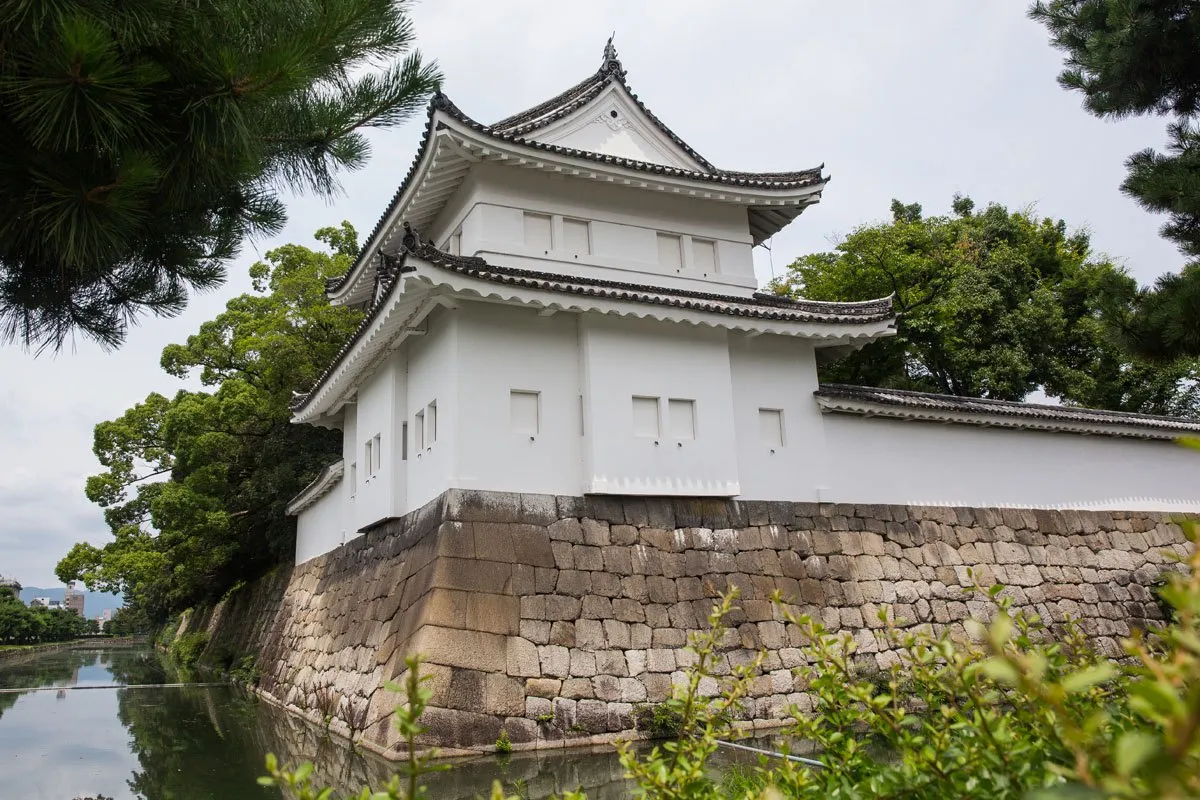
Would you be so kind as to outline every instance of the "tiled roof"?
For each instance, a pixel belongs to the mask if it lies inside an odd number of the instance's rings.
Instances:
[[[480,133],[496,139],[543,151],[622,167],[642,172],[735,186],[771,189],[798,188],[828,181],[822,175],[823,165],[805,170],[761,173],[713,169],[709,171],[691,170],[530,140],[518,135],[500,132],[493,128],[481,124],[467,116],[444,95],[438,95],[433,101],[438,107],[461,123]]]
[[[823,383],[815,394],[825,408],[831,411],[976,424],[986,424],[1103,434],[1164,438],[1200,434],[1200,420],[1107,410],[972,398],[889,389]]]
[[[404,263],[409,255],[455,273],[500,284],[610,300],[650,304],[702,312],[785,322],[804,322],[824,324],[869,324],[888,320],[894,317],[892,298],[858,302],[829,302],[800,300],[757,292],[749,297],[700,292],[493,265],[480,258],[457,256],[440,250],[408,231],[403,239],[401,263],[380,288],[379,299],[316,382],[310,392],[295,394],[291,404],[293,410],[303,408],[312,392],[325,383],[338,363],[369,328],[382,309],[396,279],[416,269]]]
[[[490,126],[483,125],[466,115],[445,95],[439,92],[430,101],[421,145],[401,183],[356,257],[353,266],[346,275],[326,280],[326,290],[331,293],[340,291],[379,235],[414,177],[434,138],[436,112],[441,111],[463,125],[490,138],[555,154],[657,175],[753,189],[782,190],[797,189],[827,183],[829,179],[822,174],[824,165],[802,170],[775,172],[749,172],[718,169],[697,153],[656,117],[629,88],[624,79],[625,73],[610,42],[605,51],[605,61],[598,72],[554,98]],[[525,135],[567,115],[591,100],[611,81],[619,82],[647,116],[666,135],[705,169],[690,170],[529,140]],[[783,212],[783,207],[765,207],[765,211]]]
[[[832,323],[870,323],[894,317],[891,297],[871,301],[848,303],[800,300],[757,292],[749,297],[701,292],[573,275],[569,275],[493,265],[480,258],[456,256],[440,250],[425,242],[417,242],[410,250],[412,254],[434,265],[475,278],[522,287],[609,299],[671,306],[691,310],[775,320]]]
[[[569,115],[595,98],[611,83],[619,84],[657,129],[708,171],[716,172],[720,171],[678,136],[645,105],[632,90],[626,81],[626,74],[610,38],[605,48],[602,65],[596,73],[558,95],[531,108],[493,124],[489,128],[502,135],[522,136],[543,128]]]
[[[336,486],[344,471],[344,460],[340,460],[326,465],[315,478],[290,500],[286,508],[286,514],[293,516],[313,504]]]

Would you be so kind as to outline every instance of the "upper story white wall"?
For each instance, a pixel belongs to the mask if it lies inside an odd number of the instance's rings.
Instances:
[[[454,311],[439,310],[428,319],[425,335],[410,338],[406,344],[408,363],[406,409],[398,418],[407,422],[407,495],[405,504],[394,507],[393,515],[418,508],[457,482],[455,453],[462,369],[459,363],[459,314]]]
[[[706,291],[751,293],[756,287],[746,209],[736,206],[621,186],[600,184],[563,176],[488,163],[473,165],[472,173],[446,205],[432,230],[427,233],[438,247],[466,255],[477,255],[498,264]]]
[[[583,489],[581,466],[582,428],[577,315],[568,314],[540,315],[532,309],[476,304],[458,318],[459,405],[456,421],[456,475],[459,488],[552,494],[579,495]]]
[[[580,322],[585,418],[584,465],[585,491],[599,493],[708,496],[733,496],[741,493],[735,444],[728,341],[724,330],[648,321],[586,316]]]
[[[396,446],[396,409],[404,404],[404,395],[397,393],[397,376],[403,374],[403,365],[393,358],[386,361],[360,388],[354,410],[356,439],[352,441],[344,435],[343,450],[351,454],[352,471],[356,479],[353,519],[356,530],[390,516],[394,505],[394,496],[396,460],[393,456]]]
[[[790,499],[800,501],[816,501],[830,482],[823,421],[812,396],[818,385],[815,356],[811,343],[793,338],[767,335],[748,337],[740,334],[730,336],[730,359],[737,455],[742,497],[748,499]]]
[[[1054,433],[825,414],[826,448],[830,455],[831,491],[821,499],[844,502],[917,504],[981,507],[1088,508],[1118,510],[1200,510],[1200,456],[1169,441]]]

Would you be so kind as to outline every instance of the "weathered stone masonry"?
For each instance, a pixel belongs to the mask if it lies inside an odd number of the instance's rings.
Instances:
[[[1149,587],[1186,543],[1179,527],[1162,514],[595,497],[581,498],[452,491],[419,510],[299,566],[282,568],[193,623],[209,627],[212,648],[259,653],[265,693],[295,711],[321,718],[336,703],[335,729],[348,733],[352,723],[370,748],[385,751],[396,743],[388,717],[398,699],[381,686],[403,672],[405,656],[420,653],[433,679],[434,699],[427,720],[437,744],[464,747],[489,746],[504,727],[514,742],[551,745],[630,728],[636,703],[662,701],[693,657],[683,649],[689,632],[702,627],[715,597],[735,585],[742,598],[723,647],[720,669],[748,661],[760,647],[768,650],[764,673],[751,692],[755,720],[778,718],[788,706],[809,704],[790,674],[801,660],[799,631],[784,622],[769,598],[777,589],[801,611],[854,635],[861,652],[885,668],[896,658],[877,639],[879,605],[890,605],[898,624],[931,623],[960,630],[965,619],[987,615],[987,603],[965,598],[960,586],[1005,582],[1014,602],[1056,622],[1074,616],[1103,651],[1117,654],[1119,638],[1160,615]]]

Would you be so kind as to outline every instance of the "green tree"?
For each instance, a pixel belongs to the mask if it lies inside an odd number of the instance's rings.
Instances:
[[[128,604],[115,611],[111,619],[105,624],[104,633],[114,636],[125,636],[144,635],[150,632],[152,625],[144,611],[134,604]]]
[[[333,252],[320,252],[298,245],[283,245],[251,268],[255,292],[231,299],[222,315],[206,323],[184,344],[167,345],[161,363],[169,374],[183,378],[196,371],[208,391],[181,391],[170,399],[156,392],[115,420],[101,423],[95,429],[95,453],[106,471],[87,479],[87,496],[103,508],[114,539],[101,548],[86,542],[77,543],[56,568],[57,575],[83,581],[92,589],[120,592],[155,622],[199,600],[218,596],[239,580],[250,578],[292,554],[295,524],[285,516],[285,503],[341,452],[340,436],[333,431],[290,423],[291,393],[311,386],[354,331],[362,316],[357,309],[329,306],[324,293],[325,279],[344,273],[357,250],[356,233],[348,223],[316,232]]]
[[[1077,405],[1141,412],[1195,415],[1200,409],[1200,395],[1192,380],[1200,374],[1194,361],[1149,366],[1132,360],[1112,338],[1100,316],[1112,309],[1129,309],[1137,295],[1137,284],[1119,268],[1092,253],[1086,233],[1068,231],[1065,223],[992,204],[978,214],[969,198],[958,197],[949,216],[926,217],[919,205],[893,202],[891,222],[859,227],[832,251],[800,257],[772,287],[778,292],[823,300],[860,300],[894,294],[899,334],[870,345],[836,363],[822,367],[822,380],[1019,401],[1038,388]]]
[[[441,82],[439,70],[412,49],[414,35],[405,0],[11,0],[0,4],[0,340],[57,348],[75,331],[111,347],[121,343],[128,324],[144,311],[167,316],[183,310],[189,290],[213,288],[223,280],[225,264],[248,235],[276,233],[284,222],[282,190],[334,193],[338,171],[363,167],[370,151],[362,129],[397,125],[420,107]]]
[[[1058,79],[1065,88],[1083,93],[1085,107],[1099,118],[1114,118],[1150,114],[1170,117],[1166,153],[1148,148],[1129,157],[1123,190],[1151,212],[1166,214],[1168,219],[1161,232],[1190,257],[1200,255],[1200,6],[1190,0],[1041,0],[1031,8],[1030,15],[1048,27],[1053,45],[1066,52],[1065,69]],[[1177,274],[1166,275],[1150,290],[1141,293],[1130,313],[1115,318],[1130,347],[1161,362],[1181,357],[1200,357],[1200,265],[1192,264]]]

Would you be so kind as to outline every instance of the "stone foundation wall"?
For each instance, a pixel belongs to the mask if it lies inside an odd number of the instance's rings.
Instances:
[[[277,571],[190,624],[210,630],[210,652],[258,652],[265,694],[292,710],[317,719],[332,715],[334,730],[361,736],[368,747],[386,753],[397,743],[389,715],[398,698],[381,687],[402,674],[406,655],[420,653],[432,677],[431,741],[443,746],[472,748],[492,746],[503,727],[517,746],[557,746],[630,729],[636,704],[662,701],[692,659],[684,648],[689,632],[703,626],[716,596],[735,585],[741,594],[718,664],[726,670],[767,649],[765,670],[752,692],[753,717],[763,722],[781,717],[790,704],[805,710],[810,702],[790,673],[801,661],[801,635],[768,600],[777,589],[801,611],[854,635],[860,652],[885,668],[896,659],[879,638],[878,608],[888,604],[899,625],[927,623],[961,630],[965,619],[987,615],[988,603],[964,598],[963,585],[1004,583],[1016,606],[1030,608],[1054,623],[1074,616],[1104,652],[1118,654],[1118,639],[1161,615],[1149,588],[1176,554],[1188,552],[1181,529],[1162,514],[620,498],[581,498],[452,491],[415,513],[387,524],[319,558]]]

